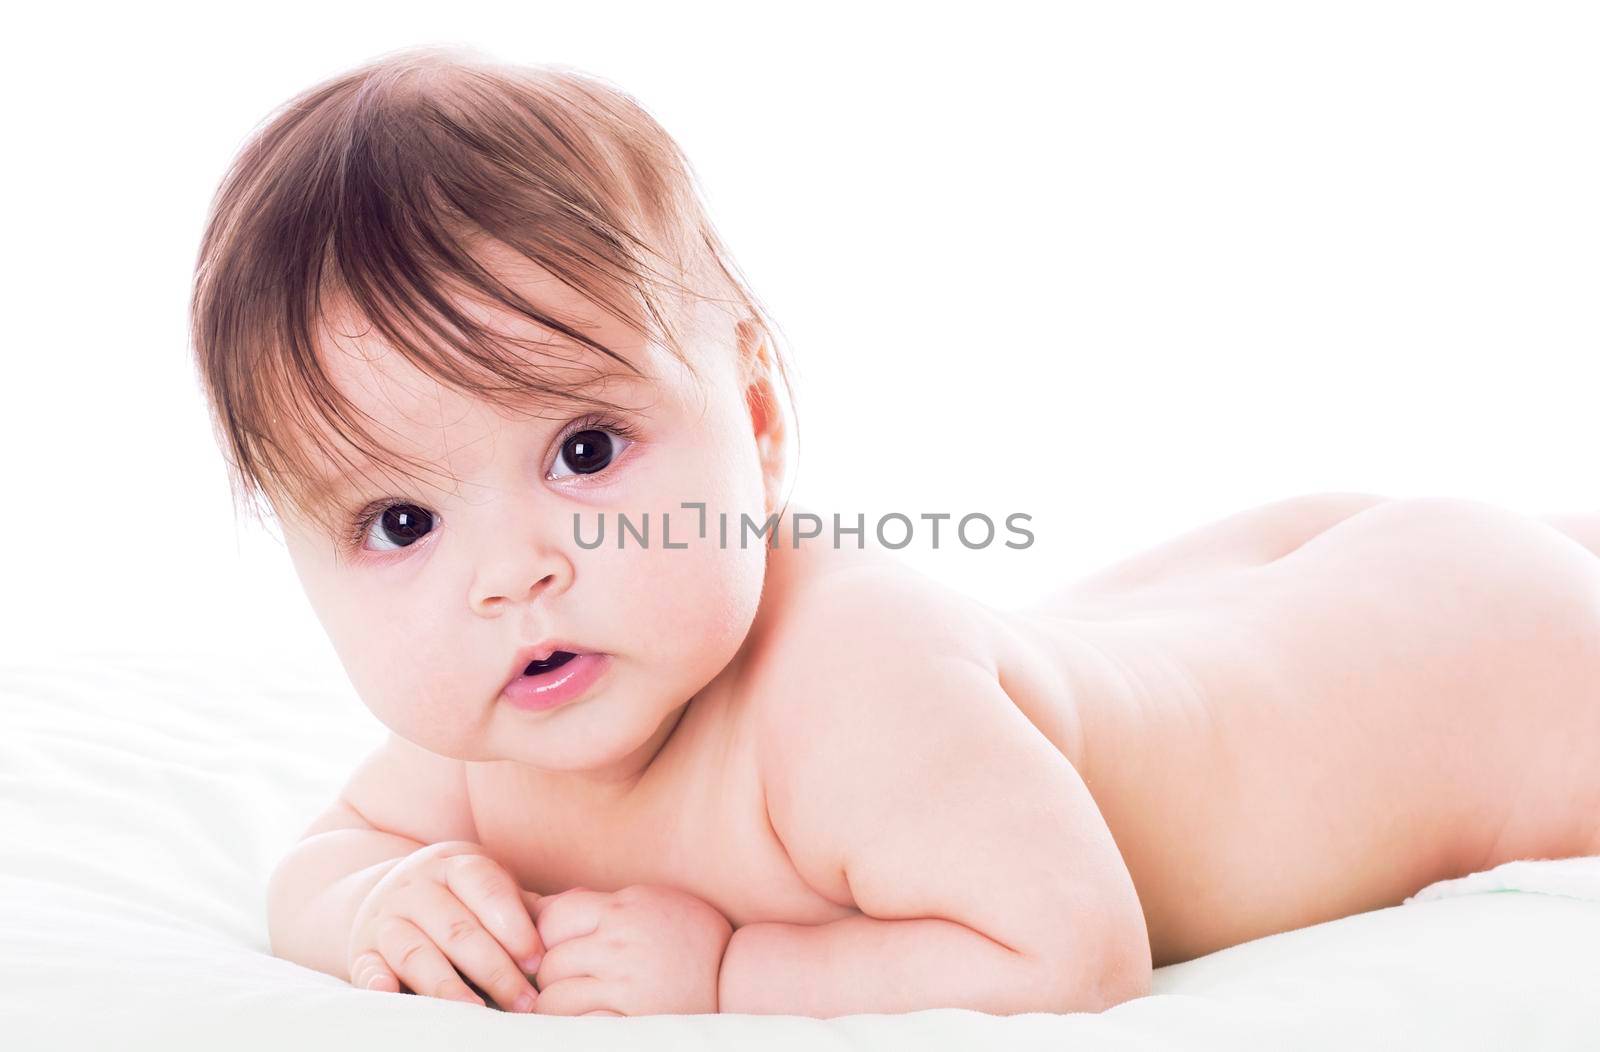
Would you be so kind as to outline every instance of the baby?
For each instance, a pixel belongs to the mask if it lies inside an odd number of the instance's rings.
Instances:
[[[626,96],[591,76],[493,63],[452,48],[399,52],[301,94],[252,137],[218,191],[200,255],[192,313],[197,362],[235,485],[267,496],[304,589],[362,701],[391,732],[271,875],[268,912],[273,953],[359,985],[557,1015],[734,1012],[829,1016],[957,1007],[996,1013],[1097,1011],[1150,992],[1152,969],[1265,935],[1392,905],[1427,884],[1515,859],[1600,853],[1600,516],[1529,518],[1470,500],[1331,493],[1277,501],[1194,531],[1065,588],[1031,610],[999,611],[926,580],[878,545],[863,517],[789,507],[788,367],[768,323],[705,218],[688,167],[669,137]]]

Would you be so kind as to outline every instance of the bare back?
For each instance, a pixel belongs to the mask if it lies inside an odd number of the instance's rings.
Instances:
[[[1477,502],[1440,499],[1358,501],[1344,493],[1317,509],[1312,503],[1214,528],[1188,552],[1130,561],[1122,578],[1110,572],[1024,619],[1068,654],[1085,751],[1076,761],[1116,838],[1144,905],[1157,967],[1261,936],[1395,904],[1429,883],[1521,857],[1564,857],[1592,849],[1600,809],[1600,560],[1541,522]]]

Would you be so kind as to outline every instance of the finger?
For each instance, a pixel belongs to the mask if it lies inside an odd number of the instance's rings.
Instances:
[[[544,896],[538,905],[535,917],[541,939],[548,952],[559,942],[594,932],[598,926],[602,910],[612,897],[611,893],[594,891],[583,888],[576,888],[549,896]]]
[[[409,919],[392,915],[382,923],[377,934],[378,948],[390,970],[413,992],[422,995],[485,1004],[465,984],[442,952],[426,933]]]
[[[532,897],[530,904],[530,911],[535,920],[539,919],[544,909],[548,906],[559,901],[570,903],[570,900],[597,895],[609,895],[610,893],[594,891],[583,886],[576,886],[557,893],[546,895],[539,895],[532,892],[524,893]]]
[[[593,1015],[606,1016],[622,1016],[622,1013],[605,1009],[598,1009],[582,1013],[581,1015],[589,1016]]]
[[[537,922],[538,903],[545,897],[539,893],[519,888],[520,895],[539,946],[539,952],[535,955],[519,960],[519,964],[530,977],[536,972],[548,947],[538,929]]]
[[[469,980],[501,1009],[508,1011],[527,1011],[538,994],[530,980],[495,937],[488,932],[479,918],[470,910],[443,884],[427,882],[418,886],[414,897],[408,902],[405,917],[422,930],[461,976]]]
[[[507,871],[493,859],[477,854],[462,854],[443,860],[441,867],[449,890],[480,922],[525,974],[537,970],[545,948],[520,889]]]
[[[614,1005],[610,1004],[612,985],[592,977],[577,977],[563,980],[542,991],[539,1000],[533,1011],[537,1014],[573,1016],[601,1010],[616,1012]]]
[[[377,990],[384,992],[398,993],[400,989],[400,981],[390,968],[376,949],[365,951],[358,955],[350,970],[351,982],[356,988]]]
[[[563,941],[550,947],[535,977],[535,984],[542,992],[558,982],[577,977],[606,978],[608,971],[605,964],[615,956],[605,945],[601,938],[592,934]]]
[[[524,894],[527,898],[530,913],[534,919],[538,919],[543,909],[551,902],[563,896],[575,892],[589,890],[581,887],[576,887],[560,893],[544,895],[525,890]]]

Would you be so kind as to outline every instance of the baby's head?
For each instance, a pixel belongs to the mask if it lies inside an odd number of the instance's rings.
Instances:
[[[270,506],[310,601],[364,703],[395,733],[440,755],[586,773],[601,781],[627,782],[697,693],[732,666],[759,607],[768,547],[719,541],[717,515],[761,523],[784,509],[787,367],[768,318],[741,281],[704,214],[687,164],[668,135],[629,98],[596,79],[568,71],[500,65],[454,48],[398,52],[300,94],[252,135],[218,190],[199,257],[191,316],[198,367],[238,507]],[[604,676],[582,702],[535,713],[498,700],[521,649],[554,638],[610,657]],[[637,528],[649,513],[649,543],[616,544],[619,512]],[[574,516],[591,544],[604,512],[606,543],[590,548],[575,539]],[[671,547],[660,534],[670,512]]]

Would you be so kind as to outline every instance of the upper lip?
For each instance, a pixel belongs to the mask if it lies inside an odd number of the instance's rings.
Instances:
[[[524,647],[517,651],[514,666],[506,682],[507,686],[521,676],[528,665],[534,661],[547,659],[557,651],[563,651],[574,654],[589,653],[584,648],[563,639],[549,639],[536,644]]]

